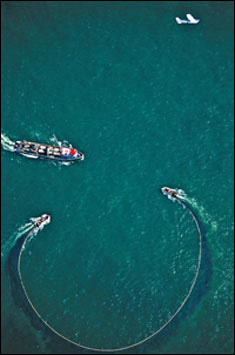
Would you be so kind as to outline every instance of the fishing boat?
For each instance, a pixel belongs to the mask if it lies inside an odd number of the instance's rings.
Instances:
[[[47,214],[43,214],[42,216],[38,218],[33,222],[35,227],[39,227],[43,224],[44,225],[49,224],[51,220],[51,216]]]
[[[66,162],[73,161],[80,161],[84,160],[84,154],[80,152],[72,147],[58,146],[53,146],[45,144],[41,144],[33,142],[29,142],[24,140],[22,141],[16,141],[14,147],[15,153],[22,155],[29,158],[38,159],[47,159]]]
[[[175,189],[171,189],[168,187],[162,187],[161,190],[163,194],[169,197],[173,197],[178,198],[179,196],[178,197],[177,191],[173,190]]]

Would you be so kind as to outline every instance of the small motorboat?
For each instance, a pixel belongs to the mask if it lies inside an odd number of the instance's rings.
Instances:
[[[181,19],[178,17],[175,18],[177,23],[180,24],[198,24],[200,21],[200,19],[196,19],[190,14],[186,14],[187,19]]]
[[[47,159],[61,161],[65,162],[74,161],[80,161],[84,160],[84,154],[73,148],[72,147],[54,146],[32,142],[24,141],[16,141],[14,147],[15,153],[22,155],[29,158],[38,159]]]
[[[35,227],[39,227],[43,224],[44,225],[49,224],[51,220],[51,216],[47,214],[43,214],[42,216],[38,218],[33,222]]]
[[[177,191],[173,189],[171,189],[168,187],[162,187],[161,189],[162,193],[168,197],[180,198],[179,197]]]

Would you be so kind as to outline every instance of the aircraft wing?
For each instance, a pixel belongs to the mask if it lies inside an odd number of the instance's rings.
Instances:
[[[186,18],[187,17],[189,21],[193,21],[194,23],[195,19],[191,14],[186,14]]]

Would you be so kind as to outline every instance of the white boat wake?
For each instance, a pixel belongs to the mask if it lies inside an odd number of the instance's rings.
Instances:
[[[15,142],[14,142],[5,134],[1,132],[1,145],[5,151],[6,150],[12,152],[14,152],[14,146]]]
[[[172,189],[172,191],[175,191],[177,195],[177,196],[180,200],[184,201],[190,205],[193,209],[197,211],[198,216],[200,216],[200,217],[204,224],[205,224],[211,228],[209,229],[213,232],[216,231],[218,227],[218,223],[214,220],[213,219],[202,205],[194,198],[189,197],[185,192],[184,190],[175,188],[177,189]],[[174,202],[177,201],[177,198],[173,197],[171,194],[167,194],[167,197]]]

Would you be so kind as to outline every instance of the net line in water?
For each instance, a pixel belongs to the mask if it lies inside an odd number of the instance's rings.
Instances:
[[[81,344],[70,339],[59,332],[50,325],[47,322],[39,313],[34,306],[28,294],[25,286],[23,280],[21,270],[21,260],[22,254],[28,241],[30,240],[30,236],[34,233],[37,227],[35,226],[30,230],[25,239],[22,245],[18,256],[17,267],[20,282],[25,296],[29,304],[34,312],[38,317],[44,324],[48,329],[61,338],[71,344],[86,350],[98,352],[119,352],[127,350],[138,346],[146,342],[160,333],[163,329],[167,327],[180,312],[190,297],[196,284],[200,270],[202,254],[202,234],[197,216],[189,206],[182,200],[181,201],[180,195],[174,195],[174,199],[173,197],[172,200],[177,200],[182,206],[186,208],[191,215],[196,226],[198,233],[199,250],[198,253],[197,266],[194,278],[187,294],[180,305],[175,312],[160,328],[150,335],[135,343],[118,348],[110,348],[108,349],[91,347]]]

